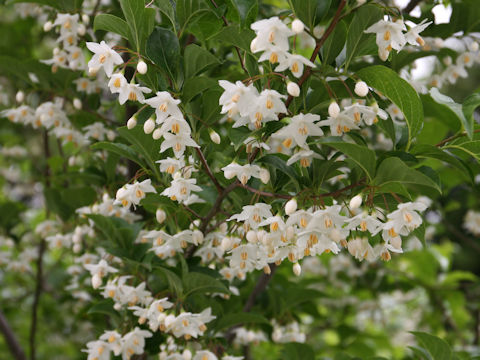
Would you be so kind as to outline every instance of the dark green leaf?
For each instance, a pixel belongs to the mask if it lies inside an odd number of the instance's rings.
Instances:
[[[433,360],[452,360],[453,354],[451,349],[449,345],[443,340],[437,337],[427,333],[423,332],[412,332],[412,333],[423,347],[431,355]]]
[[[465,130],[470,139],[474,138],[473,137],[474,117],[475,110],[480,104],[480,93],[475,93],[466,98],[462,106],[463,113],[465,118],[465,125],[464,123]]]
[[[100,14],[95,17],[94,22],[94,31],[101,30],[112,32],[120,35],[127,40],[129,37],[128,26],[126,22],[122,19],[116,16],[109,14]]]
[[[212,54],[208,51],[201,47],[195,44],[189,44],[185,49],[184,58],[185,74],[185,78],[188,79],[204,71],[208,66],[219,63],[219,60]]]
[[[178,39],[174,33],[170,30],[159,27],[156,27],[148,38],[146,48],[146,52],[149,58],[156,64],[163,69],[168,76],[174,81],[179,66],[180,58],[180,48]]]
[[[361,167],[371,181],[374,178],[375,174],[376,161],[375,152],[369,149],[365,146],[343,142],[337,142],[335,143],[324,143],[324,145],[330,146],[336,149],[345,154],[349,158],[354,161],[357,165]]]

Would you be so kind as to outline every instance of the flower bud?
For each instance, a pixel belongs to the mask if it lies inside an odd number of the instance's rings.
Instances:
[[[46,32],[50,31],[52,29],[53,25],[51,21],[47,21],[43,26],[43,30]]]
[[[339,115],[340,111],[340,108],[337,102],[333,101],[334,102],[331,102],[328,108],[328,112],[329,116],[335,118]]]
[[[96,76],[97,72],[98,74],[99,68],[89,68],[88,70],[89,76]]]
[[[81,252],[82,248],[82,247],[81,243],[76,243],[78,244],[74,244],[73,247],[73,251],[74,253],[78,253]]]
[[[53,54],[56,55],[58,55],[60,51],[61,50],[57,47],[56,46],[53,50]]]
[[[388,58],[390,52],[385,48],[379,48],[378,51],[379,58],[383,61],[386,61]]]
[[[162,135],[162,132],[160,128],[157,129],[156,128],[152,135],[153,139],[156,140],[160,139]]]
[[[362,197],[359,193],[359,195],[354,196],[350,201],[349,205],[350,209],[355,209],[359,208],[362,203]]]
[[[144,123],[144,127],[143,127],[145,134],[149,134],[152,133],[155,127],[155,121],[151,118],[150,118]]]
[[[77,34],[81,36],[84,36],[86,32],[86,28],[85,25],[81,24],[79,24],[77,28]]]
[[[363,81],[358,81],[355,86],[354,91],[357,95],[361,97],[365,97],[367,95],[369,90],[367,84]]]
[[[23,91],[18,91],[16,94],[16,101],[19,103],[23,102],[25,97]]]
[[[443,59],[443,63],[447,66],[451,65],[452,63],[452,58],[449,56],[448,56]]]
[[[296,276],[300,276],[301,272],[301,267],[299,263],[298,262],[293,265],[293,271]]]
[[[133,115],[127,122],[127,128],[129,129],[133,129],[137,124],[137,120],[136,115]]]
[[[114,305],[114,309],[118,311],[121,310],[122,306],[120,303],[115,303]]]
[[[252,243],[256,243],[258,241],[257,234],[254,230],[249,230],[246,235],[246,238],[248,242]]]
[[[76,98],[74,98],[73,103],[74,108],[78,110],[80,110],[82,107],[82,103],[80,99]]]
[[[287,90],[288,94],[294,97],[298,97],[300,94],[300,89],[298,85],[294,82],[288,82],[287,85]]]
[[[157,209],[155,215],[156,215],[156,219],[159,224],[161,224],[165,221],[166,217],[166,213],[162,209],[158,208],[160,209]]]
[[[302,21],[298,19],[294,19],[291,25],[291,26],[294,33],[299,34],[303,32],[305,27]]]
[[[287,215],[291,215],[293,213],[297,210],[297,202],[295,198],[292,198],[286,203],[285,208],[285,212]]]
[[[227,251],[231,249],[232,245],[232,241],[230,237],[224,237],[221,242],[221,247],[223,251]]]
[[[89,23],[90,19],[89,15],[85,14],[83,14],[82,17],[82,22],[86,24]]]
[[[192,354],[190,350],[186,349],[185,349],[182,354],[183,359],[186,360],[191,360],[192,358]]]
[[[138,73],[143,74],[145,74],[147,72],[148,68],[146,63],[142,60],[140,61],[139,61],[137,65],[137,69]]]
[[[210,137],[211,141],[215,143],[216,144],[220,144],[221,140],[221,139],[218,133],[213,130],[210,130]]]
[[[102,282],[102,280],[99,274],[94,274],[92,278],[92,287],[95,289],[99,288],[101,286]]]
[[[260,171],[260,180],[265,184],[267,184],[269,182],[270,178],[270,174],[268,170],[264,168],[263,167]]]

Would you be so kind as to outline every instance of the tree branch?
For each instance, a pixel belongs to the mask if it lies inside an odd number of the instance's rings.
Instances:
[[[17,360],[27,360],[26,356],[20,344],[3,313],[2,313],[0,309],[0,331],[3,333],[6,343],[10,350],[13,356]]]
[[[215,177],[210,168],[207,162],[203,153],[199,147],[195,148],[195,149],[205,169],[207,174],[210,178],[214,184],[217,189],[217,190],[220,194],[223,190],[223,188]]]
[[[410,1],[407,5],[402,11],[404,14],[408,14],[423,0],[410,0]]]

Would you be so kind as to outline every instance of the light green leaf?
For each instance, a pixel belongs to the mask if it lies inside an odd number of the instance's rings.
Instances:
[[[362,45],[366,43],[366,39],[375,35],[363,33],[367,28],[374,23],[382,19],[383,13],[378,6],[367,4],[367,5],[360,7],[356,12],[348,30],[346,45],[346,54],[345,67],[347,68],[352,60],[357,56],[364,55],[361,51]]]
[[[223,27],[221,31],[211,37],[210,39],[220,41],[240,48],[249,52],[250,50],[250,44],[254,37],[255,37],[255,33],[250,29],[241,29],[237,26],[233,25]]]
[[[307,344],[295,342],[292,342],[284,344],[281,359],[284,360],[315,360],[315,354],[311,346]]]
[[[89,146],[93,150],[106,150],[112,153],[117,154],[123,157],[131,160],[140,165],[141,167],[146,168],[147,166],[144,161],[141,160],[136,152],[130,147],[126,145],[121,143],[105,142],[99,142]]]
[[[185,82],[183,86],[183,91],[182,102],[187,103],[199,94],[212,87],[217,85],[217,83],[214,79],[206,77],[196,77],[192,78],[188,78]]]
[[[180,278],[177,274],[170,270],[166,268],[158,266],[155,266],[155,269],[159,271],[159,273],[165,277],[167,281],[170,291],[171,291],[178,296],[176,297],[182,297],[183,291],[183,286],[182,282]]]
[[[453,353],[448,343],[442,339],[427,333],[423,332],[411,332],[416,338],[425,350],[431,355],[432,359],[437,360],[453,360]]]
[[[205,70],[208,66],[219,63],[219,60],[212,54],[208,51],[201,47],[195,44],[190,44],[185,48],[184,59],[185,74],[185,78],[188,79],[200,73]]]
[[[357,72],[357,75],[369,85],[380,92],[398,106],[403,113],[408,127],[408,139],[406,149],[409,149],[412,139],[419,133],[423,126],[423,107],[421,102],[417,93],[408,82],[398,76],[396,72],[382,65],[376,65],[364,68]]]
[[[480,161],[480,140],[474,140],[476,141],[458,142],[457,142],[450,144],[444,146],[443,149],[449,149],[460,150],[469,155]]]
[[[116,16],[109,14],[100,14],[95,17],[94,22],[94,31],[101,30],[112,32],[121,35],[123,38],[128,39],[130,34],[129,34],[127,22],[122,19]]]
[[[230,292],[226,286],[219,280],[211,276],[202,273],[196,272],[190,272],[185,274],[183,280],[183,284],[185,291],[185,297],[197,292],[206,293],[220,293],[229,294]]]
[[[472,111],[471,116],[471,121],[466,118],[461,104],[456,103],[453,99],[445,95],[441,94],[437,88],[432,88],[429,92],[434,101],[440,104],[447,106],[457,117],[464,130],[466,131],[470,139],[472,138],[473,134],[473,112],[475,108],[475,97],[471,99],[471,104],[467,106],[466,111]],[[474,106],[473,108],[470,107]]]
[[[173,29],[173,30],[176,34],[176,25],[174,8],[173,7],[170,0],[156,0],[156,5],[161,13],[167,17],[172,25]]]
[[[137,52],[141,51],[142,40],[144,24],[144,16],[145,4],[144,0],[120,0],[120,4],[130,33],[129,39],[136,48]]]
[[[203,1],[199,0],[176,0],[176,12],[178,23],[179,21],[180,29],[179,38],[187,28],[189,24],[199,19],[203,13],[212,11],[205,5]]]
[[[271,323],[263,316],[259,314],[249,313],[241,312],[243,313],[231,313],[221,317],[216,323],[215,330],[218,331],[237,325],[242,324],[263,324],[267,325]]]
[[[465,130],[470,139],[474,138],[473,137],[473,130],[475,121],[474,116],[475,109],[480,105],[480,93],[475,93],[466,98],[462,106],[462,110],[465,118]]]
[[[375,180],[374,178],[373,184],[382,190],[382,187],[388,187],[395,184],[407,185],[419,185],[428,187],[434,189],[440,193],[441,193],[441,189],[432,179],[420,172],[407,166],[403,161],[396,157],[389,157],[382,161],[377,170]]]
[[[349,158],[359,165],[360,167],[366,174],[371,181],[374,178],[375,174],[376,161],[375,152],[369,149],[365,146],[343,142],[337,142],[335,143],[325,143],[323,144],[334,148],[345,154]]]

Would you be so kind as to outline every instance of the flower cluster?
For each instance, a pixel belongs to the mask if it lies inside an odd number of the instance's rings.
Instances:
[[[407,44],[424,46],[425,42],[419,34],[429,26],[432,22],[423,21],[406,32],[407,28],[403,20],[399,19],[395,22],[384,20],[380,20],[364,31],[366,33],[376,33],[376,41],[378,48],[378,55],[381,60],[386,61],[392,49],[399,51]]]

